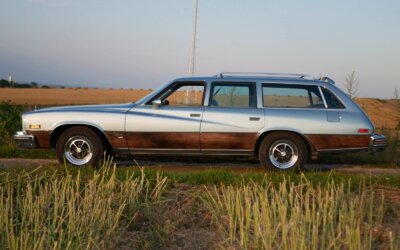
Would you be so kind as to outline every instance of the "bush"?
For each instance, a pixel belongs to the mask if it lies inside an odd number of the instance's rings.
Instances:
[[[24,107],[21,105],[15,105],[10,102],[1,102],[0,105],[0,144],[10,144],[12,135],[17,131],[21,129],[22,125],[21,115],[24,111]]]
[[[23,83],[18,84],[20,83],[17,83],[12,87],[17,88],[31,88],[33,87],[29,84]]]

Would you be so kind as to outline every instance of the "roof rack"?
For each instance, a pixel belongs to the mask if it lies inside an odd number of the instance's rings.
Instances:
[[[215,75],[215,77],[218,77],[223,78],[227,76],[239,75],[248,76],[266,75],[269,76],[285,77],[302,78],[311,78],[311,76],[306,74],[298,74],[282,73],[264,72],[222,72]]]

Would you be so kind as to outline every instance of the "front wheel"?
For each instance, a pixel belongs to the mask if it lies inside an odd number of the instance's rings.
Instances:
[[[86,127],[78,126],[70,128],[63,132],[57,141],[56,148],[57,158],[60,164],[66,163],[77,167],[90,166],[96,167],[100,164],[102,157],[104,149],[104,145],[99,137],[94,131]]]
[[[267,169],[272,170],[301,170],[303,167],[307,158],[307,149],[305,144],[303,140],[298,136],[292,133],[277,132],[269,135],[265,137],[260,147],[259,155],[262,166]]]

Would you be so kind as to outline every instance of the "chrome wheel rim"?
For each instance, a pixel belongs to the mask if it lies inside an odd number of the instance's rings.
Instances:
[[[292,142],[288,140],[281,140],[274,142],[271,146],[269,150],[269,158],[272,164],[276,167],[280,169],[287,169],[292,167],[297,163],[299,155],[298,150],[295,144]]]
[[[93,146],[90,140],[85,137],[81,136],[76,136],[69,138],[69,139],[65,145],[64,151],[64,155],[67,161],[70,163],[74,165],[81,166],[86,164],[92,159],[93,155]]]

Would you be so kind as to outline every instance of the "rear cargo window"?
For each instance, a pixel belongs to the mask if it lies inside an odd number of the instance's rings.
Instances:
[[[341,101],[329,90],[323,87],[321,87],[323,94],[324,94],[325,100],[328,106],[328,109],[345,109],[345,107]]]
[[[296,108],[325,108],[324,103],[319,90],[317,86],[304,85],[282,84],[263,84],[263,103],[264,107]]]

